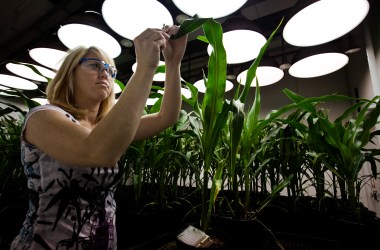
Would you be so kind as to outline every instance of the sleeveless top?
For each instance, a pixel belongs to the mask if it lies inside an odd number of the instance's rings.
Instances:
[[[79,123],[73,116],[57,106],[47,104],[31,109],[27,114],[24,121],[21,137],[21,159],[27,179],[27,185],[29,193],[29,208],[23,226],[11,245],[11,249],[117,249],[115,214],[116,204],[114,198],[114,192],[121,174],[117,165],[112,168],[90,168],[70,166],[52,158],[35,146],[25,141],[23,137],[24,130],[30,116],[37,112],[45,110],[55,110],[75,123]]]

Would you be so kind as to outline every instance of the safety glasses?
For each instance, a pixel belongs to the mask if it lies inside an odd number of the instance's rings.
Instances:
[[[98,74],[100,74],[105,69],[109,77],[116,78],[117,71],[115,67],[99,59],[95,58],[81,58],[79,61],[79,65],[81,65],[81,68],[86,71],[89,72],[95,72]]]

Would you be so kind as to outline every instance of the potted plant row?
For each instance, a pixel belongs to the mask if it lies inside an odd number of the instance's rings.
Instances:
[[[201,19],[196,17],[181,25],[184,35],[202,26],[205,35],[198,38],[213,45],[213,52],[210,56],[208,67],[208,75],[204,77],[206,81],[206,91],[203,101],[199,103],[197,89],[190,83],[185,83],[192,93],[192,99],[185,99],[193,109],[189,112],[184,112],[181,121],[181,129],[187,129],[186,138],[179,136],[183,150],[176,148],[184,157],[176,170],[179,178],[173,182],[182,187],[189,185],[201,196],[200,203],[192,205],[191,211],[198,211],[196,225],[206,234],[210,228],[220,225],[211,222],[215,216],[229,216],[230,222],[255,221],[256,225],[245,232],[239,231],[238,234],[249,238],[253,236],[258,225],[266,230],[272,238],[275,245],[281,248],[281,243],[275,236],[286,234],[286,228],[274,224],[259,213],[279,204],[288,218],[300,221],[302,207],[308,205],[307,211],[311,214],[316,212],[325,216],[325,223],[330,222],[337,218],[342,222],[347,220],[360,224],[367,215],[377,227],[378,218],[361,204],[359,198],[360,190],[372,179],[379,178],[376,163],[380,151],[376,148],[367,148],[379,133],[376,128],[380,110],[378,95],[369,100],[334,94],[324,96],[305,98],[285,88],[283,93],[289,98],[290,103],[268,114],[264,119],[260,119],[260,89],[257,81],[255,97],[253,104],[247,103],[246,98],[258,64],[276,30],[272,34],[249,70],[245,86],[241,92],[237,91],[233,100],[227,100],[224,96],[224,89],[226,78],[226,57],[222,41],[222,30],[220,24],[211,19]],[[344,242],[345,238],[343,231],[335,235],[318,234],[315,229],[310,236],[310,244],[316,244],[311,237],[326,238],[321,244],[328,242],[333,246],[355,243],[363,244],[358,240]],[[328,115],[328,111],[321,108],[320,104],[326,102],[344,102],[353,103],[334,121]],[[360,171],[365,167],[371,168],[372,174],[368,176],[360,176]],[[308,195],[307,188],[315,188],[316,197],[312,197]],[[283,189],[286,193],[286,203],[282,203],[283,198],[279,194]],[[183,196],[174,199],[187,202],[188,193]],[[289,232],[298,234],[304,230],[302,228]],[[168,164],[162,169],[171,169],[172,165]],[[233,243],[243,242],[241,237]],[[328,223],[320,226],[329,228]],[[273,230],[265,224],[272,225]],[[300,227],[308,225],[299,223]]]

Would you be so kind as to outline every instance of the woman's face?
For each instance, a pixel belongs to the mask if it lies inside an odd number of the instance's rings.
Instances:
[[[74,74],[74,96],[75,104],[77,104],[88,101],[93,101],[100,102],[105,99],[109,96],[113,87],[114,81],[112,77],[112,73],[114,72],[110,67],[110,65],[106,64],[99,58],[93,54],[90,53],[81,59],[80,63],[76,66]]]

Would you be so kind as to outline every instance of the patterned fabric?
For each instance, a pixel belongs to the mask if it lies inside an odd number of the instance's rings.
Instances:
[[[116,206],[114,198],[115,187],[120,178],[120,174],[118,166],[111,168],[88,168],[69,166],[52,158],[33,145],[26,142],[21,135],[21,158],[28,181],[29,199],[29,209],[19,234],[12,242],[11,249],[117,249],[115,218],[115,212]],[[73,116],[59,107],[48,104],[31,109],[24,120],[23,131],[30,116],[42,110],[55,110],[74,122],[80,124]]]

